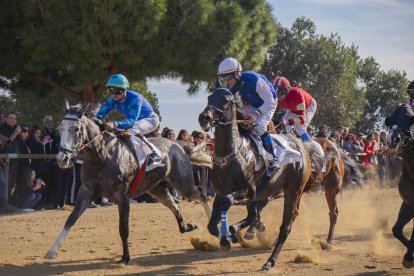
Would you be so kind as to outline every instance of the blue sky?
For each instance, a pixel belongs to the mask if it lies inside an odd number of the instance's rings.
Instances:
[[[328,35],[337,32],[346,45],[356,44],[359,54],[362,58],[373,56],[380,65],[383,70],[397,69],[406,71],[408,79],[414,80],[414,1],[407,0],[403,1],[393,0],[269,0],[268,2],[272,5],[275,18],[285,27],[290,27],[297,17],[304,16],[310,19],[315,23],[318,34]],[[149,89],[158,95],[160,110],[162,118],[161,128],[166,127],[172,128],[177,133],[181,128],[185,128],[189,131],[199,130],[197,119],[207,102],[207,91],[203,88],[194,96],[189,96],[186,92],[187,86],[181,84],[179,80],[164,79],[160,80],[149,80]]]

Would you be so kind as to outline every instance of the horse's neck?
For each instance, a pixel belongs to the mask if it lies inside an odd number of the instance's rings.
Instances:
[[[237,151],[237,149],[242,142],[242,139],[238,129],[237,122],[232,119],[232,123],[225,125],[221,126],[217,126],[215,130],[215,155],[221,157],[229,155]],[[235,112],[233,115],[235,116]]]
[[[86,137],[87,135],[85,143],[89,143],[89,145],[86,149],[86,155],[95,159],[100,156],[103,157],[102,152],[104,145],[105,144],[103,140],[104,140],[103,136],[100,131],[99,127],[92,121],[89,119],[85,119],[87,120],[84,120],[85,123]]]

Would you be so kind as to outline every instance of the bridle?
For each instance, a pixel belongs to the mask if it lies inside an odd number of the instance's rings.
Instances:
[[[59,145],[59,151],[62,152],[67,155],[69,159],[74,159],[76,160],[79,153],[80,152],[85,148],[90,146],[93,141],[104,133],[108,131],[106,129],[105,131],[101,132],[88,142],[87,143],[83,143],[85,137],[84,132],[85,128],[82,123],[82,120],[77,118],[64,117],[62,120],[77,121],[80,123],[79,135],[78,142],[72,149],[68,149],[63,147]]]
[[[211,127],[215,127],[218,126],[220,127],[228,125],[233,123],[234,122],[238,123],[236,124],[250,123],[251,121],[250,119],[246,120],[238,120],[234,118],[226,122],[224,122],[233,111],[234,106],[235,104],[235,100],[233,95],[232,95],[229,102],[229,106],[226,111],[210,104],[207,105],[207,108],[212,109],[215,111],[219,112],[221,115],[211,121]]]
[[[402,130],[402,129],[398,127],[394,127],[389,131],[389,135],[393,135],[394,136],[395,134],[399,134],[401,138],[401,140],[397,145],[397,147],[406,147],[413,139],[414,141],[414,137],[411,136],[406,134],[407,132]]]

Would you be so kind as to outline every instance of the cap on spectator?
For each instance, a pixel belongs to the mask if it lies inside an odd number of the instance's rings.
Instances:
[[[360,132],[360,133],[357,134],[358,137],[364,138],[365,136],[365,134]]]
[[[319,129],[326,128],[328,129],[328,126],[326,125],[321,125]]]

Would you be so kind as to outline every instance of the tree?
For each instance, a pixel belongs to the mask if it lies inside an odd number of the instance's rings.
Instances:
[[[0,107],[7,107],[7,109],[1,109],[4,115],[11,111],[17,112],[18,124],[24,124],[30,127],[36,125],[42,125],[43,119],[45,115],[49,115],[53,117],[56,123],[60,122],[64,114],[63,103],[65,98],[63,94],[54,91],[49,93],[42,92],[17,90],[13,93],[3,92],[0,96]],[[140,93],[148,100],[156,113],[160,116],[160,121],[162,118],[159,109],[158,98],[156,94],[149,90],[145,82],[136,82],[131,84],[131,89]],[[115,119],[121,119],[123,116],[116,112],[111,112],[108,117],[108,120]],[[102,102],[110,97],[109,93],[105,90],[103,97],[98,101]],[[71,102],[73,105],[79,102],[72,100]]]
[[[267,58],[261,70],[270,77],[278,75],[282,75],[288,78],[294,86],[300,86],[311,93],[318,103],[318,110],[312,122],[317,125],[326,124],[335,127],[341,124],[352,125],[361,117],[364,101],[356,85],[356,69],[358,61],[357,48],[353,45],[346,47],[338,35],[334,34],[328,37],[316,34],[316,28],[314,22],[301,16],[295,21],[290,29],[279,26],[276,40],[273,46],[269,49]]]
[[[0,75],[13,82],[7,88],[11,91],[18,89],[29,91],[47,91],[53,89],[62,92],[67,97],[88,102],[94,102],[101,98],[104,92],[106,79],[111,75],[118,72],[124,72],[131,82],[143,81],[148,77],[157,77],[168,76],[181,77],[183,81],[192,84],[192,92],[197,88],[197,84],[214,79],[218,62],[225,56],[234,56],[244,63],[245,67],[253,69],[261,65],[267,48],[273,40],[275,33],[275,26],[269,5],[263,0],[226,1],[222,0],[151,0],[49,1],[10,1],[3,3],[0,13],[2,40],[0,47]]]
[[[365,96],[366,100],[363,109],[363,114],[355,127],[357,131],[365,132],[374,130],[378,128],[384,128],[384,119],[394,111],[396,107],[404,101],[405,93],[404,91],[408,83],[405,72],[402,72],[398,70],[390,70],[386,72],[381,70],[379,65],[372,56],[359,61],[357,73],[360,84],[360,89]]]

